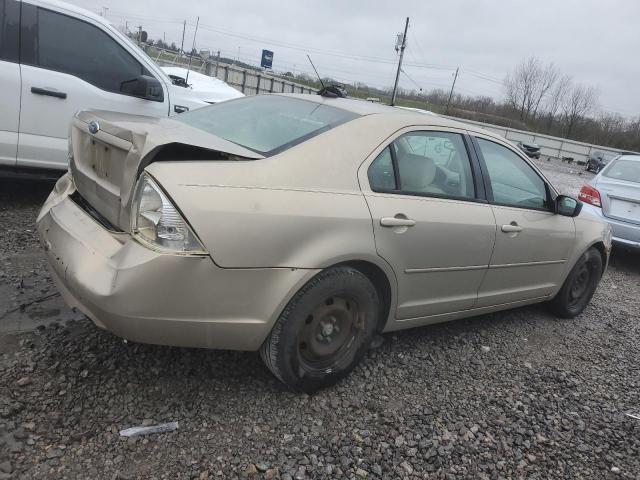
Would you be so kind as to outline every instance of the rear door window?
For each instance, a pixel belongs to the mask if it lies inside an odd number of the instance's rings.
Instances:
[[[416,131],[404,134],[397,139],[378,156],[371,164],[368,171],[370,186],[373,191],[396,191],[404,194],[455,198],[460,199],[474,199],[476,195],[470,161],[462,135],[456,133],[432,131]]]
[[[15,0],[0,0],[0,60],[17,63],[19,60],[19,20],[20,4]]]
[[[103,90],[120,93],[123,83],[134,79],[141,75],[152,75],[139,62],[108,34],[95,26],[81,20],[45,9],[35,7],[25,4],[23,11],[23,33],[27,31],[22,47],[22,62],[43,68],[73,75]]]

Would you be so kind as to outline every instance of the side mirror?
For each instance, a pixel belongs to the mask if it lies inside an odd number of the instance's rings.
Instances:
[[[164,99],[164,95],[161,83],[156,78],[145,75],[141,75],[134,79],[122,82],[120,88],[121,92],[129,95],[148,100],[162,102]]]
[[[574,217],[578,216],[581,211],[583,206],[582,202],[572,197],[564,195],[559,195],[556,199],[556,213],[563,216]]]

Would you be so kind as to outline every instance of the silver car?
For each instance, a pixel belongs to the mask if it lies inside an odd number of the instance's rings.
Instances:
[[[585,203],[585,209],[607,221],[611,225],[613,232],[613,242],[631,247],[640,248],[640,155],[622,155],[612,161],[586,185],[581,188],[578,198]]]
[[[558,316],[577,316],[590,300],[607,265],[610,246],[610,227],[597,217],[581,211],[582,202],[560,194],[522,152],[502,138],[479,129],[439,117],[356,100],[309,95],[262,95],[224,102],[165,120],[99,111],[80,112],[75,116],[70,141],[70,171],[58,183],[43,207],[37,223],[53,276],[67,302],[85,313],[95,324],[129,340],[169,345],[258,351],[275,376],[294,389],[311,391],[340,379],[363,357],[376,333],[421,326],[546,301]]]

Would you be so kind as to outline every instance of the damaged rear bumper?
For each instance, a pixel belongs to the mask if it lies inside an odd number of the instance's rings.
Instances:
[[[96,325],[124,338],[137,342],[179,346],[242,350],[255,350],[260,347],[287,301],[318,270],[271,268],[249,269],[222,269],[207,256],[174,255],[152,251],[138,243],[127,233],[109,232],[68,197],[74,190],[71,180],[67,178],[67,184],[57,185],[39,215],[37,225],[54,281],[68,304],[88,316]]]

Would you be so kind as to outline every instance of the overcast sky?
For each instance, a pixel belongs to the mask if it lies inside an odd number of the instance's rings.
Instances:
[[[274,69],[295,72],[312,72],[305,55],[309,53],[321,74],[348,83],[359,81],[380,87],[392,85],[396,69],[395,35],[402,31],[406,17],[410,16],[410,23],[404,70],[400,83],[403,88],[450,88],[455,67],[461,67],[456,90],[463,94],[503,97],[502,81],[506,73],[524,58],[534,55],[544,62],[553,62],[576,81],[598,88],[601,109],[631,116],[640,115],[640,62],[638,58],[640,47],[640,0],[485,0],[409,1],[325,0],[319,1],[289,0],[266,1],[249,0],[70,0],[97,13],[106,10],[106,17],[114,24],[142,25],[152,38],[166,37],[167,42],[180,44],[183,20],[187,21],[185,51],[191,48],[196,17],[200,15],[200,26],[196,40],[196,49],[222,50],[224,56],[237,58],[250,63],[258,63],[263,47],[274,51]]]

